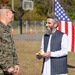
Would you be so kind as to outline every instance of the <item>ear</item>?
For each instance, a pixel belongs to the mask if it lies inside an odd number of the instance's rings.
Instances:
[[[57,28],[58,24],[56,23],[55,22],[54,27]]]
[[[9,11],[6,11],[6,16],[10,15],[9,14]]]

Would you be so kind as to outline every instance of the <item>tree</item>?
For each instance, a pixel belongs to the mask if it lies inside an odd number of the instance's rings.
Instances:
[[[8,0],[3,0],[3,3],[6,4],[10,1]]]
[[[7,4],[9,1],[10,0],[0,0],[0,4]]]
[[[47,17],[45,16],[52,14],[54,10],[54,5],[53,7],[54,0],[32,0],[34,3],[34,7],[33,11],[30,11],[25,14],[25,16],[23,16],[24,20],[25,20],[29,19],[30,15],[29,14],[31,14],[31,16],[32,16],[34,17],[30,17],[32,18],[29,20],[33,20],[38,19],[36,20],[40,19],[38,20],[42,19],[41,20],[45,18]],[[72,20],[73,19],[75,18],[74,13],[75,15],[75,0],[58,0],[61,5]],[[22,9],[22,1],[24,0],[14,0],[15,2],[15,9],[19,12],[15,15],[15,19],[19,20],[18,19],[20,18],[18,18],[20,14],[20,11],[24,11],[24,12],[26,11]],[[5,4],[6,3],[11,4],[12,2],[12,0],[0,0],[0,4],[4,3]],[[34,14],[35,14],[36,15],[34,15]]]
[[[35,11],[41,15],[46,15],[46,16],[50,14],[52,11],[51,0],[33,0],[35,4],[35,9],[36,7],[37,11]]]

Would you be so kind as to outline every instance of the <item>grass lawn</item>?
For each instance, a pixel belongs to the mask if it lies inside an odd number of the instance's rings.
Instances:
[[[41,45],[40,41],[31,41],[19,40],[15,40],[16,50],[17,48],[17,53],[19,58],[20,66],[20,71],[18,75],[41,75],[42,61],[43,60],[40,60],[36,59],[36,51],[37,53],[40,49],[40,43]],[[75,66],[74,68],[75,64],[75,57],[74,59],[75,53],[69,52],[68,57],[68,63],[69,75],[75,75]]]

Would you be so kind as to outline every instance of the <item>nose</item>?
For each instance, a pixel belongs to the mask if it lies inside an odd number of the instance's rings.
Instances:
[[[48,23],[46,23],[46,26],[48,26]]]

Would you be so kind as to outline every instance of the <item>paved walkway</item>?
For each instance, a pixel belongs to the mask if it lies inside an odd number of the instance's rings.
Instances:
[[[42,39],[43,33],[38,33],[34,34],[23,34],[15,35],[13,36],[14,40],[29,40],[36,41],[40,41]]]

